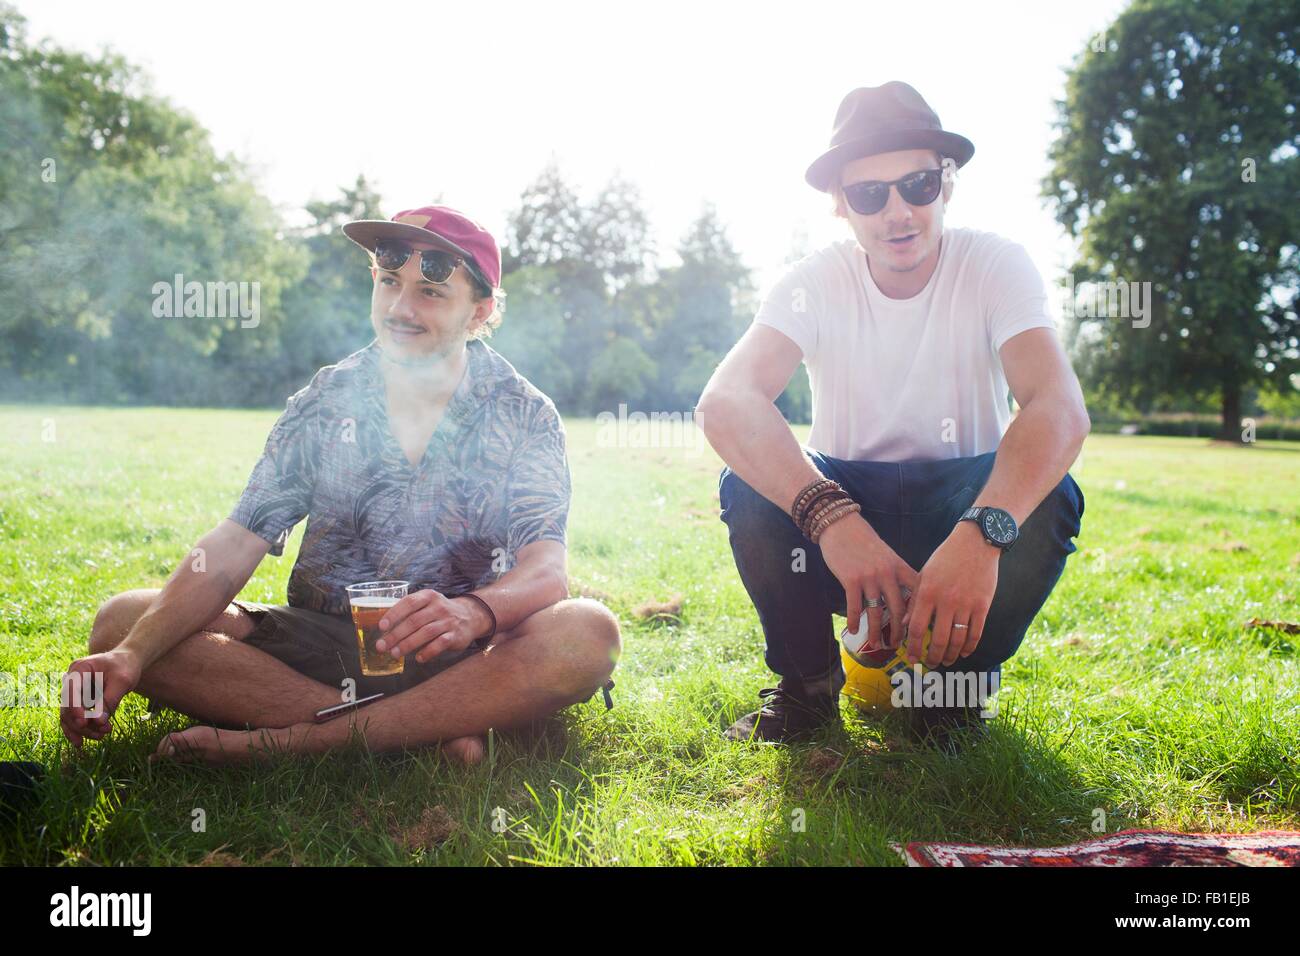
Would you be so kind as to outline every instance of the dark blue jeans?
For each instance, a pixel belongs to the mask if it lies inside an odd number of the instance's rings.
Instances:
[[[724,468],[719,483],[721,518],[728,525],[730,542],[740,577],[756,609],[766,639],[766,665],[780,677],[817,678],[840,667],[837,635],[833,629],[832,613],[846,614],[844,589],[825,565],[819,548],[803,535],[787,512],[756,492],[728,468]],[[968,458],[906,463],[840,460],[806,449],[815,468],[838,483],[862,506],[861,516],[902,559],[919,571],[985,485],[994,464],[994,453]],[[1084,508],[1083,493],[1068,473],[1023,523],[1017,543],[999,558],[997,586],[978,647],[968,656],[932,670],[986,673],[988,681],[1000,681],[1001,665],[1017,651],[1030,624],[1059,579],[1078,533]],[[795,549],[804,549],[807,565],[797,571]]]

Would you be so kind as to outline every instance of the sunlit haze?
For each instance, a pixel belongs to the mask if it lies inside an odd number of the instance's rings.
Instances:
[[[91,53],[108,45],[151,74],[155,88],[210,129],[216,146],[248,162],[263,190],[296,223],[307,200],[330,198],[362,172],[378,185],[388,214],[441,196],[503,236],[508,211],[552,155],[586,198],[617,171],[640,187],[663,263],[704,201],[713,201],[761,286],[776,278],[802,233],[811,248],[849,235],[846,224],[828,215],[829,201],[802,181],[805,167],[826,147],[835,110],[848,89],[900,79],[916,87],[950,128],[975,142],[976,156],[961,172],[945,224],[989,229],[1024,244],[1050,282],[1058,276],[1069,246],[1037,196],[1065,66],[1120,9],[1121,3],[738,4],[400,4],[389,7],[334,3],[102,3],[45,0],[18,3],[33,35]]]

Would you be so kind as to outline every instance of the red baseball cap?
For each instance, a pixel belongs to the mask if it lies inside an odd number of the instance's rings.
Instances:
[[[398,238],[429,243],[470,260],[492,288],[499,286],[501,275],[501,254],[493,237],[485,228],[456,210],[443,206],[426,206],[397,213],[391,220],[363,220],[351,221],[342,227],[344,235],[368,251],[373,253],[376,241],[385,238]]]

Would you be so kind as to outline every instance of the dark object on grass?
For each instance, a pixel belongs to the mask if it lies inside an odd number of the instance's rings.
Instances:
[[[28,808],[37,798],[37,787],[45,777],[45,767],[38,763],[27,761],[0,761],[0,821],[11,821],[18,812]]]
[[[929,745],[951,754],[959,753],[966,745],[989,739],[990,730],[988,721],[980,716],[980,708],[926,706],[910,707],[909,725],[914,736],[924,745]]]

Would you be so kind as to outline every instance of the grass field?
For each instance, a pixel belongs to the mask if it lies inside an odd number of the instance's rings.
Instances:
[[[162,735],[189,722],[171,711],[148,715],[135,694],[122,702],[111,738],[76,755],[62,737],[54,707],[0,708],[0,759],[38,760],[52,770],[41,804],[19,829],[0,829],[0,864],[192,864],[901,864],[888,842],[931,839],[1042,845],[1089,838],[1099,809],[1109,832],[1134,826],[1237,831],[1300,827],[1300,687],[1293,634],[1244,626],[1249,619],[1300,621],[1300,446],[1265,443],[1237,450],[1194,439],[1093,436],[1073,472],[1088,500],[1077,552],[1017,656],[1007,663],[991,739],[954,756],[910,742],[898,719],[864,720],[846,709],[845,728],[795,748],[736,747],[719,734],[773,680],[762,664],[762,634],[735,572],[715,501],[719,463],[710,450],[601,448],[595,421],[568,421],[574,500],[569,529],[571,590],[602,598],[623,621],[625,648],[612,712],[597,699],[566,711],[550,731],[531,741],[493,736],[489,760],[470,771],[452,767],[434,751],[372,756],[361,748],[266,766],[225,769],[145,763]],[[58,671],[83,652],[96,608],[119,590],[160,586],[198,537],[231,511],[276,412],[0,406],[0,672]],[[241,596],[281,603],[302,526],[282,558],[267,558]],[[641,618],[642,604],[681,599],[676,619]]]

